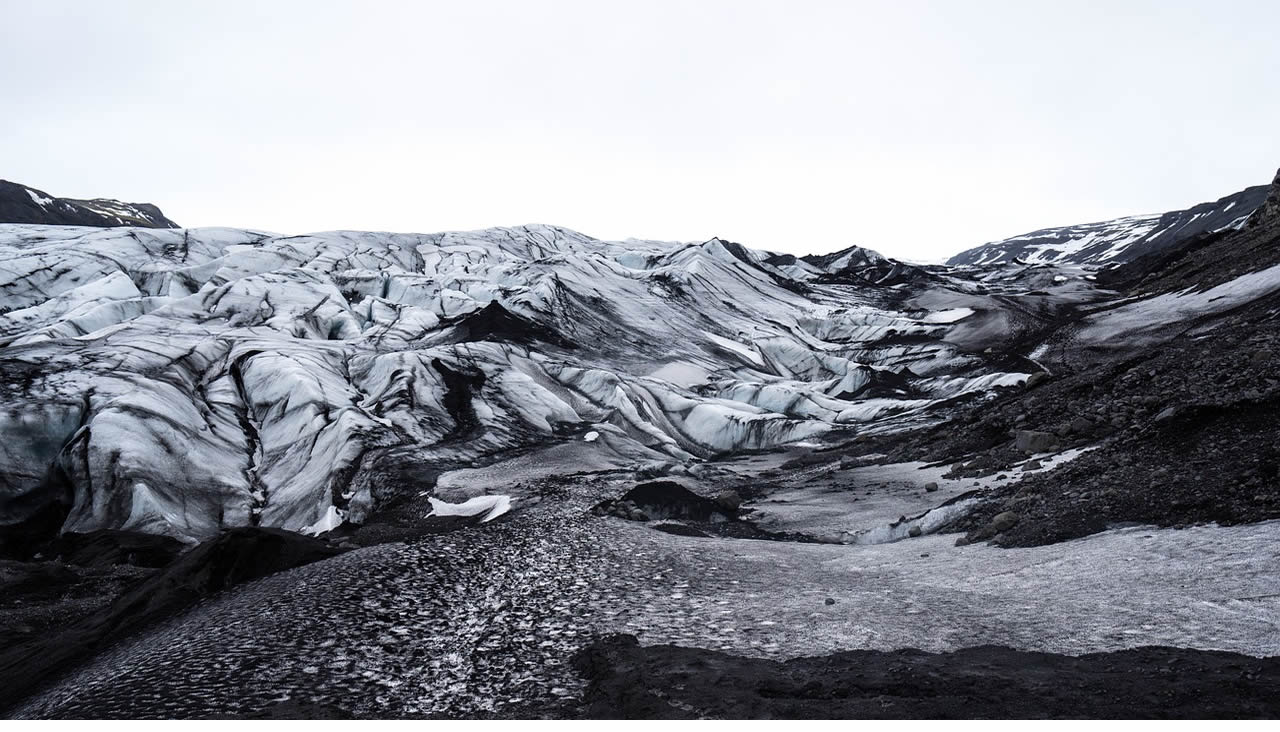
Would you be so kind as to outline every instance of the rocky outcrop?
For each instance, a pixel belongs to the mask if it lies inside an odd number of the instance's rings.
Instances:
[[[1258,227],[1275,226],[1280,220],[1280,170],[1278,170],[1265,201],[1251,216],[1246,225],[1251,228]]]

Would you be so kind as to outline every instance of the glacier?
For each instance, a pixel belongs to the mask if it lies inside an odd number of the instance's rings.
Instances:
[[[572,440],[615,464],[692,464],[724,453],[846,437],[924,413],[940,401],[1016,385],[1037,368],[1030,362],[1009,364],[989,352],[1021,310],[1042,310],[1095,297],[1094,287],[1077,276],[1046,279],[1039,270],[977,280],[898,263],[861,248],[803,260],[725,242],[602,241],[564,228],[540,225],[430,234],[340,231],[294,236],[227,228],[171,229],[6,225],[0,227],[0,361],[5,404],[0,423],[0,528],[18,526],[47,511],[65,511],[60,530],[133,529],[195,542],[228,527],[260,525],[316,533],[346,521],[359,523],[422,476],[479,466],[519,451]]]

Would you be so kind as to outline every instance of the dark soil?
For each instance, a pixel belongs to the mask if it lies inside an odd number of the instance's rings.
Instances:
[[[196,547],[163,569],[137,583],[106,608],[35,637],[0,651],[0,710],[19,699],[46,678],[68,664],[100,650],[133,631],[164,618],[202,599],[236,584],[336,555],[343,551],[325,541],[278,529],[242,528],[230,530]],[[66,567],[56,567],[36,578],[39,585],[52,586],[70,581]]]
[[[584,649],[574,660],[575,667],[590,683],[580,716],[599,719],[812,719],[817,718],[916,719],[1273,718],[1280,715],[1280,658],[1257,658],[1232,653],[1159,647],[1149,647],[1075,657],[985,645],[937,655],[916,650],[847,652],[780,662],[675,646],[640,647],[633,635],[605,638]]]
[[[1224,405],[1189,406],[1135,434],[1125,436],[1086,454],[1058,469],[1000,489],[961,526],[970,530],[968,542],[994,538],[1004,546],[1031,546],[1076,538],[1125,523],[1177,526],[1201,523],[1242,524],[1280,517],[1280,449],[1273,437],[1280,432],[1280,397]],[[1012,512],[1018,516],[1017,524],[1003,532],[992,533],[991,521],[1001,512]]]

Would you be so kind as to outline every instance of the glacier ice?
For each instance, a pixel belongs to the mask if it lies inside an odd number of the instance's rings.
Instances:
[[[602,241],[559,227],[532,226],[427,234],[336,231],[294,237],[237,229],[146,229],[0,225],[0,358],[5,404],[0,420],[0,527],[18,524],[53,504],[65,506],[64,531],[127,527],[196,541],[229,526],[260,525],[314,532],[361,521],[416,475],[484,464],[513,450],[575,441],[619,464],[677,463],[823,437],[924,409],[939,400],[1018,383],[1027,375],[994,369],[978,351],[1001,304],[961,283],[856,248],[807,262],[726,242]]]

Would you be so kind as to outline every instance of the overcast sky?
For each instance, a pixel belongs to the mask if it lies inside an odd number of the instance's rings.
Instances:
[[[1182,207],[1269,181],[1280,163],[1280,2],[774,2],[315,2],[73,2],[0,0],[0,176],[60,195],[151,201],[184,226],[227,225],[293,233],[339,228],[429,232],[537,222],[560,224],[598,237],[702,240],[717,235],[755,247],[801,254],[860,244],[903,259],[928,260],[1037,228]]]

